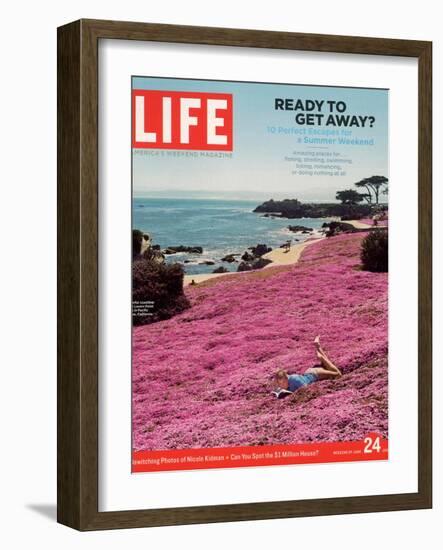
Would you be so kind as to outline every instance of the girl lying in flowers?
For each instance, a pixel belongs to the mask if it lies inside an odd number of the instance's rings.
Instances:
[[[320,362],[320,366],[314,366],[307,369],[304,374],[292,374],[288,375],[287,371],[282,369],[278,370],[274,377],[276,389],[273,393],[276,397],[280,398],[294,392],[300,388],[320,380],[339,378],[342,374],[338,367],[331,361],[323,349],[320,344],[320,338],[318,335],[314,340],[316,355]]]

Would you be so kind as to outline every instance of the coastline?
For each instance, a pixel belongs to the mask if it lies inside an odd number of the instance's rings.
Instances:
[[[262,271],[281,266],[288,266],[296,264],[298,262],[303,251],[307,246],[315,242],[324,240],[325,236],[319,237],[310,237],[302,243],[292,244],[290,250],[286,251],[282,248],[275,248],[261,257],[264,259],[271,260],[271,263],[261,269],[257,270],[237,272],[238,271],[230,271],[223,273],[212,273],[184,274],[183,287],[189,287],[193,280],[196,285],[226,276],[237,277],[247,273]],[[350,225],[359,230],[369,230],[375,227],[371,224],[366,223],[359,220],[347,220],[345,223]],[[331,221],[335,221],[334,218],[330,218]],[[338,217],[336,221],[340,221]]]
[[[253,271],[261,271],[278,266],[286,266],[296,264],[299,260],[304,249],[313,243],[322,241],[325,237],[318,238],[310,238],[302,243],[292,245],[288,253],[281,248],[276,248],[262,256],[265,259],[271,260],[272,263],[267,265],[262,269]],[[210,273],[205,274],[187,275],[184,276],[184,287],[189,286],[193,280],[198,285],[199,283],[229,275],[234,276],[239,276],[252,272],[250,271],[244,271],[242,272]]]

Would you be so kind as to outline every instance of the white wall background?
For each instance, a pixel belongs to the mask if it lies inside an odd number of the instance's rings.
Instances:
[[[312,3],[276,0],[269,4],[247,1],[167,0],[161,3],[107,0],[80,0],[70,3],[28,0],[5,4],[2,10],[0,112],[1,163],[0,226],[2,260],[0,274],[0,332],[1,398],[0,511],[2,519],[0,541],[7,542],[7,548],[36,547],[59,548],[95,548],[99,543],[111,549],[146,544],[151,548],[218,548],[246,546],[258,549],[284,545],[286,536],[290,547],[341,549],[398,547],[406,550],[427,544],[432,549],[441,538],[440,524],[443,519],[441,462],[443,457],[442,424],[443,407],[439,392],[443,379],[438,354],[443,351],[437,336],[442,334],[441,286],[442,270],[442,221],[439,210],[442,204],[440,153],[443,147],[441,98],[443,94],[442,62],[443,44],[438,2],[430,0],[402,4],[377,0],[362,4],[351,0],[317,0]],[[81,534],[55,524],[56,479],[56,185],[56,27],[82,17],[291,31],[434,40],[434,145],[435,333],[435,453],[434,510],[393,513],[269,521]]]

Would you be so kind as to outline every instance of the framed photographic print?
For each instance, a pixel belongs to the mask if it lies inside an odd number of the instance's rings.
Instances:
[[[58,34],[58,521],[76,529],[88,530],[429,508],[432,502],[431,329],[432,181],[431,42],[86,20],[60,27]]]

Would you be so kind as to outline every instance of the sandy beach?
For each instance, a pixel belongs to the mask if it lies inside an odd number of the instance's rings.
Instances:
[[[350,220],[343,223],[345,223],[351,224],[353,226],[357,229],[367,229],[375,227],[372,224],[370,225],[366,223],[364,223],[358,220]]]
[[[297,263],[300,258],[302,251],[308,246],[323,239],[324,237],[318,238],[310,238],[303,242],[303,243],[292,245],[289,251],[285,251],[285,249],[281,248],[277,248],[268,253],[263,256],[263,258],[271,260],[273,264],[268,264],[264,269],[278,265],[278,266],[285,265],[291,265]]]
[[[185,287],[189,285],[193,281],[197,284],[208,280],[220,277],[227,275],[231,275],[234,273],[232,272],[229,272],[225,273],[210,273],[206,274],[186,275],[184,277],[184,285]]]
[[[293,245],[287,253],[283,248],[277,248],[264,255],[263,258],[273,261],[262,269],[265,269],[277,266],[282,266],[296,264],[300,258],[302,251],[309,245],[322,240],[322,238],[317,238],[313,239],[311,238],[302,243]],[[250,271],[245,271],[243,272],[211,273],[207,274],[187,275],[184,276],[184,287],[188,286],[193,281],[197,284],[216,278],[228,275],[241,275],[245,273],[250,273]]]

